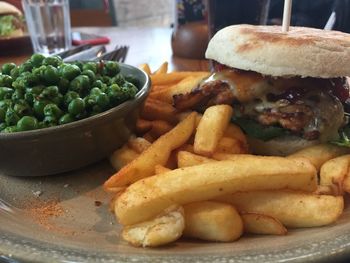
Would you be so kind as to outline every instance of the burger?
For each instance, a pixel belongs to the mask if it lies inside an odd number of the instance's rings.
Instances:
[[[24,23],[23,22],[23,17],[22,13],[19,9],[12,5],[8,3],[1,1],[0,2],[0,38],[15,37],[22,36],[23,34]]]
[[[189,93],[174,96],[174,106],[181,110],[190,108],[200,110],[215,104],[231,104],[234,108],[234,116],[232,121],[239,125],[247,135],[253,152],[265,155],[287,155],[310,145],[326,142],[344,144],[344,139],[347,124],[346,111],[349,107],[349,86],[345,76],[350,76],[350,35],[341,32],[299,27],[291,27],[289,32],[283,32],[279,26],[268,26],[234,25],[225,28],[216,33],[209,43],[206,52],[206,58],[211,59],[214,64],[215,72]]]

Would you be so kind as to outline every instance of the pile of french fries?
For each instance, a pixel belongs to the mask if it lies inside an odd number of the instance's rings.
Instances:
[[[136,246],[151,247],[163,245],[174,241],[183,236],[202,240],[227,242],[239,239],[244,233],[278,235],[286,235],[288,228],[324,226],[335,222],[343,212],[344,206],[343,194],[350,191],[350,160],[349,149],[327,144],[316,145],[286,157],[268,156],[259,156],[250,154],[246,138],[240,128],[230,122],[233,110],[229,105],[218,105],[207,108],[203,114],[195,112],[177,112],[172,105],[172,95],[190,92],[210,72],[177,72],[167,73],[167,65],[165,62],[157,71],[152,74],[147,64],[141,66],[152,78],[152,89],[141,111],[137,126],[137,134],[125,145],[114,153],[110,159],[117,172],[105,182],[104,188],[115,195],[110,205],[118,220],[123,226],[123,239]]]

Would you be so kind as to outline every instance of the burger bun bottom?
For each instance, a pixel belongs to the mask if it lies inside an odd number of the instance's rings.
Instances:
[[[260,155],[279,156],[286,156],[298,151],[304,148],[320,143],[319,140],[306,140],[296,136],[283,136],[267,141],[260,140],[255,138],[248,137],[248,141],[250,149],[252,153]]]

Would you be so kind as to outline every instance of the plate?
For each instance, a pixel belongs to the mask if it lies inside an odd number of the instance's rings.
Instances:
[[[107,161],[103,161],[78,171],[47,177],[11,177],[1,174],[0,179],[0,256],[0,261],[11,262],[18,261],[53,262],[153,262],[206,262],[210,263],[243,262],[327,262],[345,258],[350,255],[350,209],[346,209],[337,223],[326,227],[292,230],[285,236],[247,236],[234,243],[216,243],[182,239],[171,245],[155,249],[145,249],[132,247],[122,240],[120,236],[120,228],[113,215],[109,211],[109,201],[111,197],[102,190],[101,185],[114,171]]]
[[[29,54],[33,52],[32,46],[30,38],[28,34],[25,34],[25,35],[17,37],[0,38],[0,56],[16,55],[23,54]]]

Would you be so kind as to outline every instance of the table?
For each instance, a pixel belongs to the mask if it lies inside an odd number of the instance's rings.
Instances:
[[[125,63],[136,66],[144,63],[148,63],[152,70],[156,70],[164,61],[169,61],[169,70],[208,70],[208,62],[205,60],[200,60],[188,59],[172,56],[171,41],[172,28],[156,28],[134,27],[130,28],[116,27],[79,27],[72,30],[109,37],[112,41],[107,46],[107,50],[111,50],[117,45],[128,45],[130,48]],[[26,59],[30,54],[22,55],[0,56],[0,65],[7,62],[11,62],[20,63]]]

